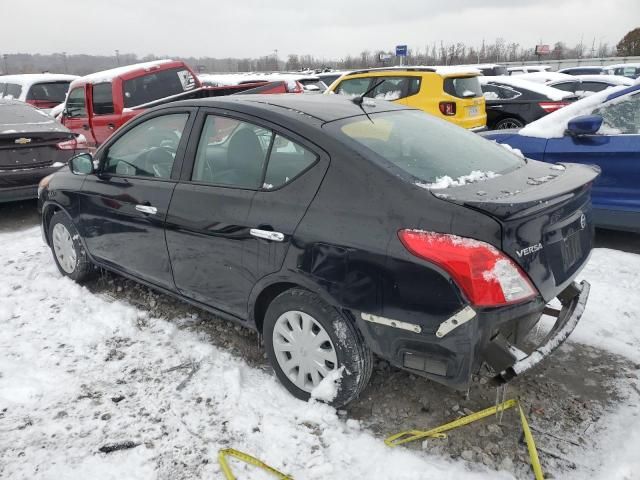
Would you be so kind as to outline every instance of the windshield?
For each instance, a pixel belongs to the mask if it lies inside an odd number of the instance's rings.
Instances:
[[[413,110],[404,110],[392,112],[370,114],[371,121],[365,116],[354,117],[326,124],[324,128],[331,129],[334,134],[368,158],[373,160],[397,174],[405,174],[413,183],[430,184],[440,181],[444,176],[454,179],[475,173],[479,178],[478,172],[484,173],[488,177],[517,169],[525,163],[523,159],[504,148],[475,134],[422,112]]]

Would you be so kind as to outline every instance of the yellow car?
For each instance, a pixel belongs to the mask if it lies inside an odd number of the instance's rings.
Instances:
[[[486,126],[485,102],[478,79],[480,72],[474,70],[457,67],[392,67],[390,68],[375,68],[351,72],[343,75],[332,83],[326,93],[333,93],[351,96],[360,96],[364,94],[369,98],[388,100],[419,109],[453,123],[461,127],[475,131],[484,130]]]

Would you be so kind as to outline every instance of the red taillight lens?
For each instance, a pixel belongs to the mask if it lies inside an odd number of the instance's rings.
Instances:
[[[86,138],[80,134],[74,138],[64,141],[60,142],[56,144],[56,148],[60,150],[69,150],[86,149],[87,147]]]
[[[520,302],[536,296],[536,290],[521,269],[508,257],[490,244],[476,240],[453,235],[413,230],[400,230],[398,235],[405,248],[414,255],[437,265],[450,274],[472,304],[479,306],[497,306]]]
[[[439,108],[441,113],[446,116],[454,116],[456,113],[456,103],[454,102],[440,102],[439,104]]]
[[[558,101],[556,102],[539,102],[539,106],[548,113],[550,113],[555,111],[565,106],[569,105],[569,103],[567,102],[562,102]]]

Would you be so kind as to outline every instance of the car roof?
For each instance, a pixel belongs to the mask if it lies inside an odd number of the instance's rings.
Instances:
[[[356,70],[346,73],[345,76],[365,74],[383,74],[387,72],[397,73],[398,72],[403,72],[409,74],[434,73],[445,77],[463,74],[466,75],[474,75],[478,76],[482,73],[478,69],[470,66],[394,66],[392,67],[380,67]]]
[[[180,101],[165,105],[163,107],[178,106],[214,107],[256,114],[266,112],[291,119],[298,119],[310,122],[314,121],[328,122],[349,117],[363,115],[363,108],[368,114],[386,111],[414,110],[405,106],[381,100],[365,99],[362,109],[349,98],[341,95],[266,94],[264,95],[236,95]]]
[[[594,74],[586,74],[584,75],[578,75],[574,76],[581,81],[596,82],[600,82],[609,84],[620,85],[631,85],[635,82],[629,78],[616,75]]]
[[[65,74],[45,73],[39,74],[30,74],[8,75],[0,76],[0,83],[14,83],[23,86],[29,86],[37,83],[48,82],[72,81],[79,78],[78,76]]]
[[[560,101],[566,98],[575,95],[571,92],[566,92],[538,82],[534,82],[530,80],[524,79],[522,75],[517,76],[483,76],[479,78],[481,84],[493,83],[500,84],[523,90],[527,90],[544,96],[554,101]],[[579,80],[573,80],[577,82]]]
[[[96,72],[76,79],[69,88],[74,88],[80,85],[112,82],[114,78],[121,77],[128,78],[140,73],[150,72],[154,70],[162,70],[172,68],[186,67],[183,62],[166,59],[123,66],[107,70]]]

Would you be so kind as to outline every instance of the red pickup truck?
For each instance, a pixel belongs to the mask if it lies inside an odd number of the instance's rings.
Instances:
[[[84,135],[89,149],[94,149],[107,139],[119,127],[148,108],[171,101],[225,95],[242,92],[249,93],[302,93],[303,89],[301,85],[289,82],[259,82],[234,86],[214,87],[202,86],[196,75],[183,61],[162,60],[121,67],[84,76],[71,83],[64,108],[60,119],[61,123],[75,133]]]

